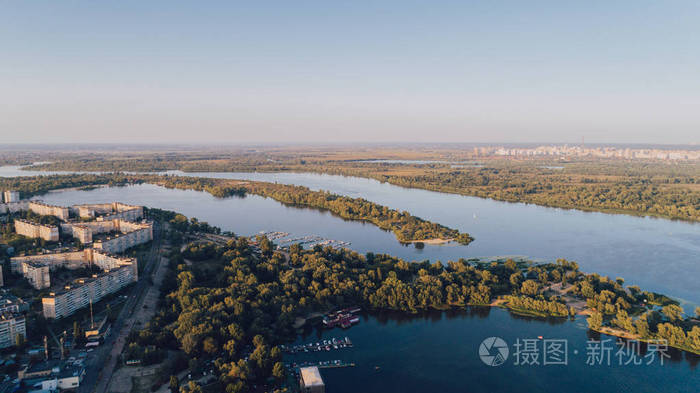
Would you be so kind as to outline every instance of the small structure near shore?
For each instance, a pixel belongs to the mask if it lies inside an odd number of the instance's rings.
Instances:
[[[301,392],[310,393],[325,393],[325,385],[322,378],[318,367],[314,366],[310,367],[306,367],[300,368],[300,386]]]
[[[358,307],[352,307],[337,311],[336,311],[325,316],[323,320],[324,326],[328,328],[333,328],[337,326],[344,328],[348,328],[354,324],[360,321],[359,317],[353,314],[362,310]]]

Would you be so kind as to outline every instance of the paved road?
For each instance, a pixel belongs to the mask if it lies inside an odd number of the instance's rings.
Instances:
[[[157,265],[160,258],[160,251],[162,239],[162,227],[156,222],[154,226],[154,237],[147,263],[136,284],[132,289],[127,301],[114,323],[110,332],[105,341],[86,361],[86,374],[76,393],[106,393],[113,372],[120,353],[125,345],[127,336],[133,327],[134,319],[129,320],[138,308],[147,288],[151,285],[149,278]]]

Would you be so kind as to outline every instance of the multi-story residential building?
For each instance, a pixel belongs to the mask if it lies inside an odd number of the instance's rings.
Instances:
[[[49,297],[42,298],[43,311],[44,317],[48,318],[59,319],[71,315],[80,309],[86,307],[92,302],[97,302],[107,295],[116,292],[126,286],[138,280],[137,271],[137,264],[135,259],[123,259],[121,262],[125,263],[130,260],[132,265],[123,264],[115,269],[89,278],[76,280],[75,285],[67,286],[61,290],[56,292],[52,292]]]
[[[14,313],[2,313],[0,316],[0,348],[5,348],[17,345],[18,337],[21,337],[22,341],[26,336],[26,325],[24,316]]]
[[[54,216],[66,222],[69,218],[70,208],[65,207],[50,205],[44,203],[39,201],[30,201],[28,204],[28,209],[33,212],[40,215],[49,215]]]
[[[25,200],[24,201],[5,203],[0,204],[0,214],[16,213],[21,211],[25,211],[29,209],[29,201]]]
[[[49,288],[51,284],[50,279],[50,267],[33,261],[25,261],[20,264],[19,273],[23,275],[35,289],[40,290],[45,288]]]
[[[4,203],[10,203],[19,202],[20,200],[20,195],[19,191],[18,191],[7,190],[3,192],[3,199]]]
[[[153,225],[148,222],[131,222],[143,218],[143,207],[116,203],[74,206],[72,209],[82,217],[95,217],[95,221],[78,223],[66,222],[61,224],[62,230],[72,235],[83,243],[94,243],[93,248],[81,251],[16,257],[11,258],[10,265],[12,271],[22,275],[37,289],[51,288],[51,273],[62,266],[72,271],[87,266],[96,266],[104,271],[89,278],[80,278],[72,281],[67,285],[60,284],[49,296],[42,299],[44,316],[48,318],[61,318],[72,314],[77,310],[103,298],[138,280],[138,267],[136,258],[118,257],[111,253],[120,253],[131,247],[151,241],[153,237]],[[53,215],[64,221],[69,219],[70,209],[34,201],[30,201],[24,206],[4,204],[6,210],[14,209],[29,210],[42,215]],[[16,231],[21,234],[58,240],[58,227],[53,227],[49,232],[42,225],[31,223],[25,220],[15,220]]]
[[[21,299],[13,295],[6,290],[0,290],[0,314],[7,313],[21,313],[29,310],[29,305]]]
[[[59,241],[59,231],[58,226],[42,224],[20,219],[14,219],[14,225],[15,231],[17,234],[32,238],[40,238],[49,241]]]
[[[111,220],[61,224],[61,227],[64,232],[70,234],[84,244],[92,243],[94,239],[95,235],[116,232],[112,235],[103,236],[96,240],[95,247],[103,249],[109,252],[116,253],[122,252],[127,248],[135,246],[152,240],[152,224],[147,222],[133,222],[122,219]]]
[[[13,272],[21,274],[27,279],[34,288],[39,289],[49,288],[51,285],[50,272],[62,267],[73,270],[88,266],[95,265],[105,271],[95,277],[99,283],[92,300],[96,301],[104,296],[103,292],[111,293],[138,279],[137,262],[135,258],[117,257],[96,249],[87,249],[82,251],[74,252],[15,257],[11,258],[11,268]],[[114,270],[121,270],[125,266],[129,272],[124,273],[112,274]],[[102,275],[110,276],[103,280]],[[114,285],[119,287],[113,290]],[[124,284],[124,278],[128,281]],[[89,279],[85,282],[95,280]]]
[[[77,212],[78,216],[82,218],[95,218],[98,220],[108,220],[121,219],[131,221],[136,221],[143,218],[143,206],[128,205],[120,202],[112,202],[114,203],[96,204],[86,204],[73,206],[73,210]]]
[[[153,235],[152,224],[148,223],[139,224],[124,222],[129,225],[122,225],[121,228],[127,232],[117,233],[113,235],[109,235],[95,240],[93,245],[95,249],[99,249],[109,253],[120,253],[132,247],[149,242],[153,239]]]

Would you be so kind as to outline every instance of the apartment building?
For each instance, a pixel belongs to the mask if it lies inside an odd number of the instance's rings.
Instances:
[[[15,346],[19,335],[22,339],[26,338],[26,324],[24,316],[14,313],[2,313],[0,316],[0,349]]]
[[[29,310],[29,304],[25,302],[20,298],[13,295],[8,291],[0,288],[0,314],[9,313],[21,313]]]
[[[23,201],[7,203],[0,204],[0,214],[16,213],[21,211],[25,211],[29,209],[29,201]]]
[[[39,290],[51,287],[50,276],[50,267],[33,261],[26,261],[21,263],[19,272],[23,275],[35,289]]]
[[[33,212],[40,215],[49,215],[54,216],[66,222],[69,218],[70,209],[66,207],[57,206],[46,204],[40,201],[30,201],[28,204],[28,209]]]
[[[113,203],[97,204],[88,204],[72,206],[80,218],[96,218],[98,221],[103,220],[105,221],[110,220],[121,219],[129,221],[136,221],[143,218],[143,206],[138,206],[130,205],[118,202],[111,202]]]
[[[19,202],[20,200],[20,195],[19,191],[18,191],[7,190],[3,192],[3,199],[4,203],[10,203]]]
[[[149,242],[153,239],[153,235],[152,224],[148,223],[141,224],[133,223],[129,223],[121,227],[128,232],[119,233],[99,238],[93,242],[93,247],[96,249],[102,250],[109,253],[121,253],[132,247]]]
[[[113,270],[126,267],[134,271],[130,273],[135,282],[138,278],[137,261],[133,258],[118,257],[109,254],[101,250],[93,249],[87,249],[82,251],[17,257],[11,258],[10,263],[12,271],[20,274],[27,279],[35,289],[43,289],[51,287],[50,273],[61,267],[74,270],[93,265],[98,267],[108,273]],[[125,283],[118,288],[124,287]],[[109,279],[105,282],[111,283]]]
[[[96,248],[102,248],[109,252],[118,253],[126,250],[120,245],[123,244],[128,248],[152,240],[152,224],[147,222],[134,222],[121,219],[75,223],[67,223],[61,224],[61,228],[65,233],[70,234],[76,239],[85,244],[91,243],[95,240],[102,245]],[[116,234],[95,239],[96,235],[102,234],[116,232]],[[108,238],[115,241],[113,245],[103,245]],[[127,236],[119,241],[114,239],[128,235],[133,232],[139,232],[139,233]]]
[[[59,291],[50,293],[50,296],[42,299],[43,313],[45,318],[59,319],[71,315],[80,309],[86,307],[92,302],[96,302],[100,300],[105,296],[118,291],[124,287],[138,280],[137,273],[137,264],[135,259],[132,259],[132,265],[128,265],[124,264],[113,270],[88,278],[77,280],[74,285],[70,285]]]
[[[14,225],[15,231],[17,234],[32,238],[40,238],[49,241],[59,241],[59,231],[58,226],[42,224],[20,219],[14,219]]]

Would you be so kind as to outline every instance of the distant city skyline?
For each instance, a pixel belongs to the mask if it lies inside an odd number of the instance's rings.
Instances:
[[[690,145],[700,144],[700,27],[700,3],[689,1],[666,2],[638,1],[569,3],[550,1],[520,2],[433,2],[405,1],[333,3],[313,1],[248,3],[226,2],[188,3],[127,1],[114,3],[36,1],[0,4],[0,47],[4,48],[0,71],[0,143],[196,143],[200,144],[420,142],[429,143],[523,143],[580,144],[582,136],[588,144],[632,143]]]

